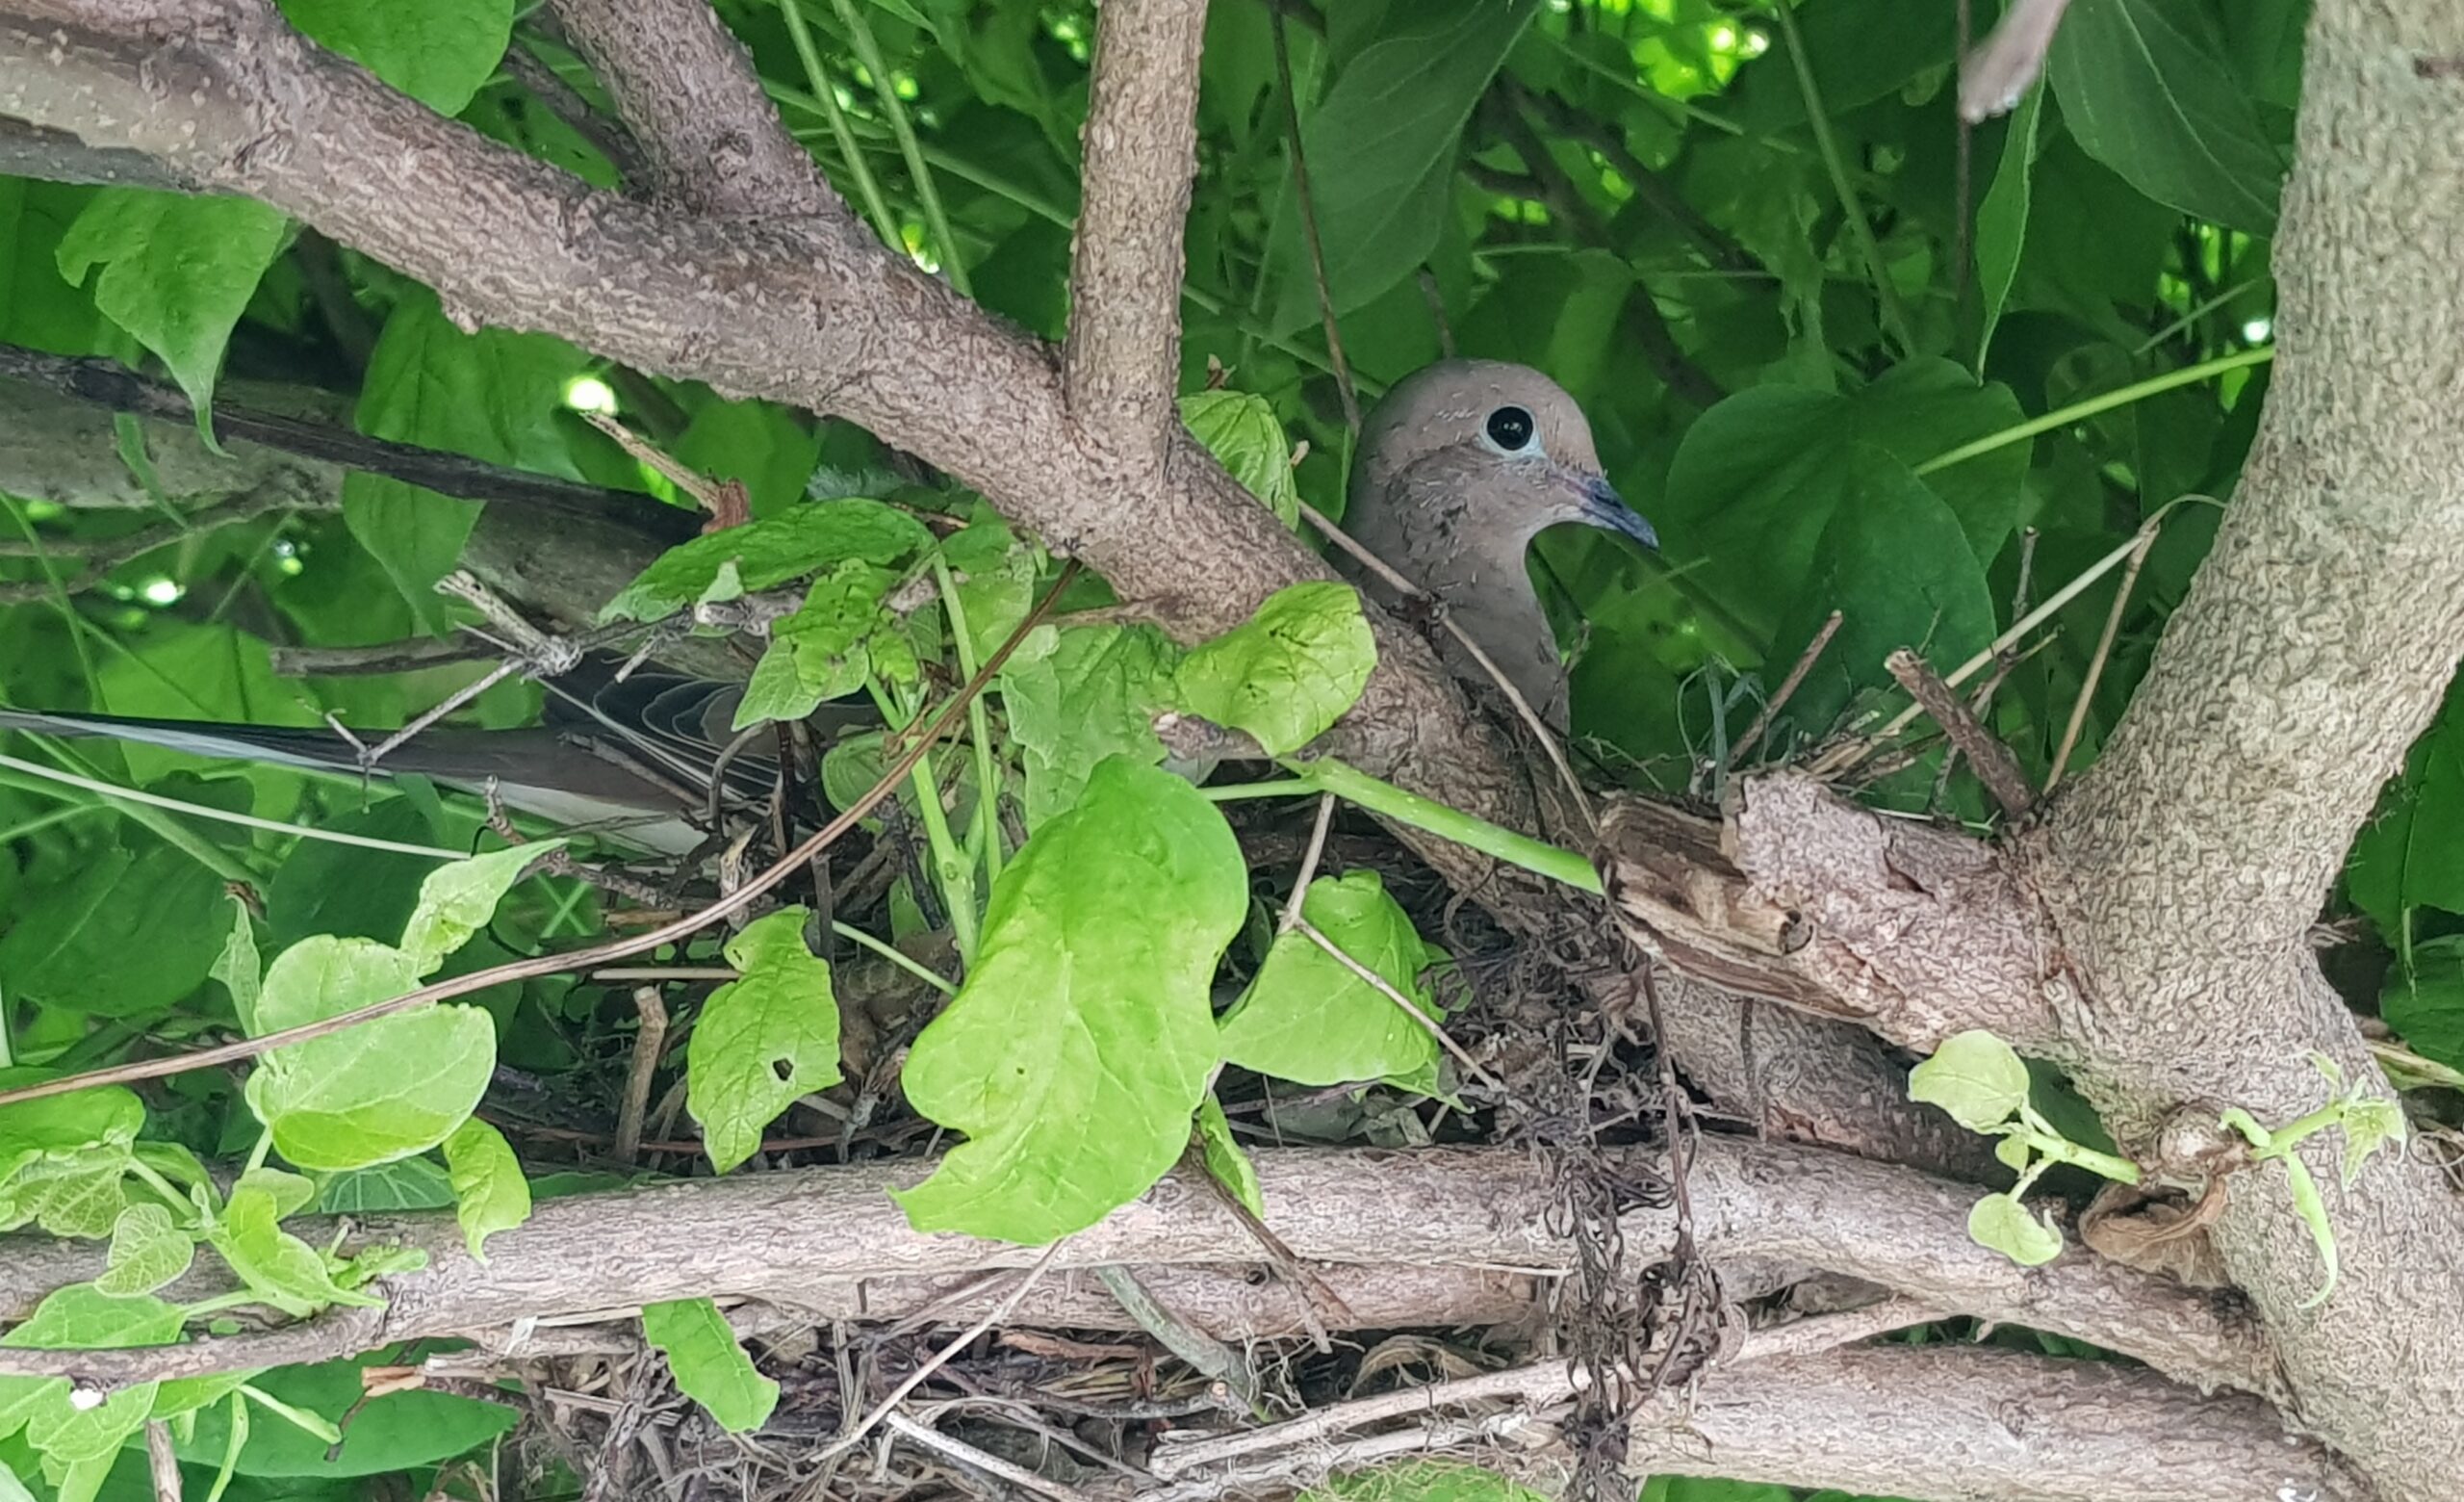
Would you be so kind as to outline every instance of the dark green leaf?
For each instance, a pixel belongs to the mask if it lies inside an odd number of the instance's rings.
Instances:
[[[260,1374],[250,1381],[283,1401],[332,1421],[350,1416],[341,1443],[328,1458],[329,1441],[259,1411],[242,1449],[240,1471],[246,1476],[338,1478],[379,1475],[430,1464],[476,1450],[511,1429],[519,1415],[510,1407],[432,1391],[398,1391],[368,1399],[360,1376],[365,1366],[382,1364],[386,1352],[349,1360],[286,1368]],[[231,1433],[226,1409],[216,1405],[199,1411],[192,1435],[175,1437],[175,1450],[185,1462],[210,1468],[220,1464]]]
[[[601,611],[602,621],[662,619],[705,598],[716,586],[731,583],[736,592],[764,590],[850,559],[882,566],[897,564],[931,544],[931,533],[911,515],[873,500],[849,498],[801,505],[777,515],[704,536],[668,551]]]
[[[9,995],[105,1016],[133,1017],[158,1012],[185,997],[206,979],[227,935],[221,880],[185,852],[156,844],[136,856],[115,847],[90,864],[71,880],[37,892],[20,909],[15,922],[0,940],[0,984]]]
[[[1978,287],[1983,311],[1977,365],[1981,372],[1996,325],[2011,293],[2025,241],[2043,97],[2042,86],[2030,90],[2014,113],[2006,128],[2002,154],[1991,183],[1978,207],[1974,231]]]
[[[2259,124],[2246,87],[2235,76],[2210,10],[2199,0],[2072,0],[2051,47],[2047,72],[2071,132],[2085,149],[2154,199],[2194,216],[2263,237],[2272,235],[2286,161]]]

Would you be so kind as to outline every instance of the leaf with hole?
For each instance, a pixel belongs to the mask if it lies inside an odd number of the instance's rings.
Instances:
[[[741,976],[711,993],[687,1041],[687,1110],[702,1127],[706,1154],[721,1173],[739,1165],[758,1150],[762,1130],[796,1099],[839,1082],[839,1020],[829,965],[809,952],[803,936],[808,910],[793,906],[760,918],[726,943],[723,952]]]

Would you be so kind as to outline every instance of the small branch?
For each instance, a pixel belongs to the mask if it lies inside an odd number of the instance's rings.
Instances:
[[[1296,82],[1290,61],[1285,17],[1280,7],[1270,17],[1279,90],[1285,105],[1288,142],[1304,243],[1307,250],[1322,324],[1348,431],[1355,434],[1361,430],[1362,416],[1355,385],[1342,343],[1337,316],[1326,275],[1323,250],[1307,162]]]
[[[976,1447],[941,1434],[894,1411],[884,1415],[883,1425],[967,1467],[1055,1502],[1093,1502],[1091,1494],[1066,1486]]]
[[[638,1161],[644,1117],[668,1031],[669,1016],[655,985],[638,985],[631,992],[639,1018],[627,1088],[620,1108],[613,1152],[618,1160],[629,1164]]]
[[[271,670],[277,677],[344,676],[380,675],[484,660],[496,656],[495,648],[488,644],[451,638],[420,637],[362,647],[336,648],[273,646],[270,654]]]
[[[287,453],[380,475],[463,499],[534,505],[594,524],[612,524],[680,542],[692,534],[692,516],[642,493],[608,489],[520,471],[432,449],[370,437],[323,425],[217,401],[213,407],[216,431],[223,441],[244,440]],[[177,388],[146,378],[113,360],[56,356],[0,344],[0,376],[16,378],[116,412],[192,423],[193,407]]]
[[[78,557],[85,565],[83,573],[61,581],[60,589],[74,594],[101,583],[116,568],[157,549],[173,545],[195,533],[251,521],[270,513],[291,509],[300,505],[300,497],[292,486],[270,484],[240,494],[189,515],[177,526],[165,524],[109,540],[47,539],[42,543],[0,542],[0,557],[64,556]],[[0,583],[0,606],[46,597],[53,587],[46,580],[16,583]]]
[[[2046,790],[2049,794],[2059,786],[2080,736],[2125,611],[2136,581],[2158,535],[2153,527],[2143,529],[2129,556],[2089,666],[2047,776]]]
[[[1940,724],[1953,748],[1966,755],[1987,789],[2008,815],[2016,819],[2029,814],[2037,798],[2013,752],[1979,722],[1967,704],[1913,651],[1903,647],[1892,652],[1886,661],[1886,668],[1912,698]]]
[[[1734,766],[1759,743],[1778,714],[1798,689],[1840,628],[1844,618],[1842,611],[1834,610],[1804,650],[1777,689],[1765,703],[1744,734],[1732,746],[1728,759],[1728,765]]]
[[[1073,240],[1069,328],[1063,354],[1065,388],[1072,420],[1093,442],[1118,453],[1135,473],[1160,476],[1173,428],[1180,356],[1179,297],[1185,271],[1184,236],[1195,168],[1195,111],[1206,8],[1190,0],[1108,0],[1100,9],[1084,142],[1083,197]]]

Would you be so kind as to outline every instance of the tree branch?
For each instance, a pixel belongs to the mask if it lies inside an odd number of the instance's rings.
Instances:
[[[1110,0],[1101,8],[1085,129],[1082,203],[1073,238],[1069,328],[1063,360],[1067,403],[1082,438],[1118,455],[1134,484],[1159,479],[1177,420],[1174,401],[1180,367],[1179,297],[1185,270],[1184,236],[1195,167],[1198,69],[1207,8],[1191,0]]]
[[[1041,1250],[914,1231],[886,1191],[916,1182],[931,1164],[889,1163],[676,1183],[635,1192],[542,1202],[525,1226],[490,1239],[486,1263],[472,1258],[450,1212],[352,1218],[354,1243],[414,1247],[428,1254],[425,1271],[388,1282],[389,1308],[358,1336],[371,1345],[691,1296],[735,1294],[797,1308],[879,1279],[954,1278],[1034,1263]],[[1693,1204],[1702,1250],[1715,1259],[1781,1256],[1902,1289],[1943,1311],[2032,1326],[2134,1355],[2184,1382],[2267,1391],[2272,1380],[2266,1349],[2231,1303],[2079,1253],[2026,1270],[1968,1240],[1964,1221],[1974,1191],[1906,1171],[1817,1152],[1707,1137],[1694,1167]],[[1300,1259],[1322,1267],[1520,1268],[1545,1279],[1571,1266],[1573,1248],[1547,1230],[1556,1191],[1549,1172],[1519,1152],[1460,1150],[1380,1155],[1274,1150],[1257,1154],[1270,1229]],[[1218,1267],[1245,1235],[1227,1209],[1175,1173],[1139,1201],[1064,1245],[1052,1269]],[[101,1251],[27,1238],[0,1242],[0,1314],[20,1318],[51,1288],[77,1276]],[[1291,1329],[1290,1290],[1267,1287],[1219,1327],[1182,1310],[1220,1339]],[[1642,1262],[1666,1255],[1676,1232],[1671,1211],[1638,1209],[1620,1220],[1629,1253]],[[202,1267],[165,1297],[192,1301],[225,1286]],[[1401,1296],[1391,1290],[1351,1306],[1356,1317],[1399,1315]],[[308,1217],[292,1229],[321,1246],[338,1227]],[[1461,1300],[1461,1285],[1440,1282],[1417,1296]]]
[[[646,167],[645,188],[658,200],[700,214],[739,219],[808,216],[831,219],[846,229],[855,221],[805,150],[783,129],[741,46],[711,6],[701,0],[552,0],[549,9],[607,89],[629,130]]]

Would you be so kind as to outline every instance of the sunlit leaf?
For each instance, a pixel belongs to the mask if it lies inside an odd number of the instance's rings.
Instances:
[[[563,840],[551,840],[508,847],[438,867],[423,882],[416,907],[403,931],[401,949],[416,974],[426,975],[489,922],[500,900],[529,866],[563,846]]]
[[[706,1151],[720,1173],[739,1165],[758,1150],[762,1130],[798,1098],[839,1082],[838,1010],[833,994],[830,966],[808,950],[802,933],[809,913],[802,907],[788,907],[760,919],[728,941],[723,952],[741,976],[712,992],[687,1043],[687,1108],[703,1129]]]
[[[1192,651],[1176,670],[1175,681],[1185,707],[1208,720],[1247,733],[1270,755],[1282,755],[1301,747],[1330,727],[1356,701],[1376,660],[1375,644],[1355,591],[1344,584],[1320,582],[1290,585],[1270,597],[1247,622]]]
[[[1938,1105],[1969,1130],[1987,1131],[2007,1122],[2028,1101],[2030,1081],[2026,1066],[2011,1046],[1989,1031],[1972,1028],[1943,1040],[1932,1056],[1913,1067],[1909,1077],[1910,1100]]]
[[[1241,1002],[1220,1025],[1225,1060],[1257,1072],[1304,1084],[1320,1086],[1413,1075],[1432,1067],[1439,1048],[1428,1030],[1406,1017],[1389,997],[1359,977],[1298,931],[1278,935]],[[1433,1020],[1438,1015],[1421,974],[1427,963],[1427,947],[1374,870],[1314,880],[1301,909],[1304,919]]]
[[[909,557],[930,544],[930,533],[912,515],[876,501],[851,497],[790,506],[780,514],[700,537],[667,551],[600,612],[603,621],[661,619],[699,601],[731,565],[742,591],[765,590],[850,559],[886,567]]]
[[[723,1428],[736,1434],[758,1428],[770,1416],[779,1395],[778,1384],[759,1374],[713,1303],[706,1297],[649,1304],[642,1308],[643,1338],[665,1356],[679,1388],[701,1404]]]
[[[1012,659],[999,680],[1024,769],[1023,812],[1030,831],[1076,804],[1094,765],[1115,755],[1148,764],[1162,761],[1166,752],[1153,728],[1154,717],[1175,702],[1171,672],[1173,650],[1153,628],[1105,625],[1037,632]]]
[[[484,1262],[484,1242],[490,1234],[516,1228],[528,1218],[532,1204],[529,1190],[514,1152],[499,1130],[475,1117],[466,1121],[447,1138],[444,1147],[459,1222],[472,1255]]]
[[[927,1118],[968,1134],[924,1183],[898,1196],[917,1229],[958,1230],[1036,1245],[1085,1228],[1143,1192],[1179,1157],[1219,1050],[1208,991],[1216,961],[1240,925],[1246,902],[1244,862],[1223,816],[1184,780],[1118,758],[1097,766],[1076,807],[1042,825],[993,887],[973,966],[960,993],[915,1042],[902,1077],[911,1103]]]

